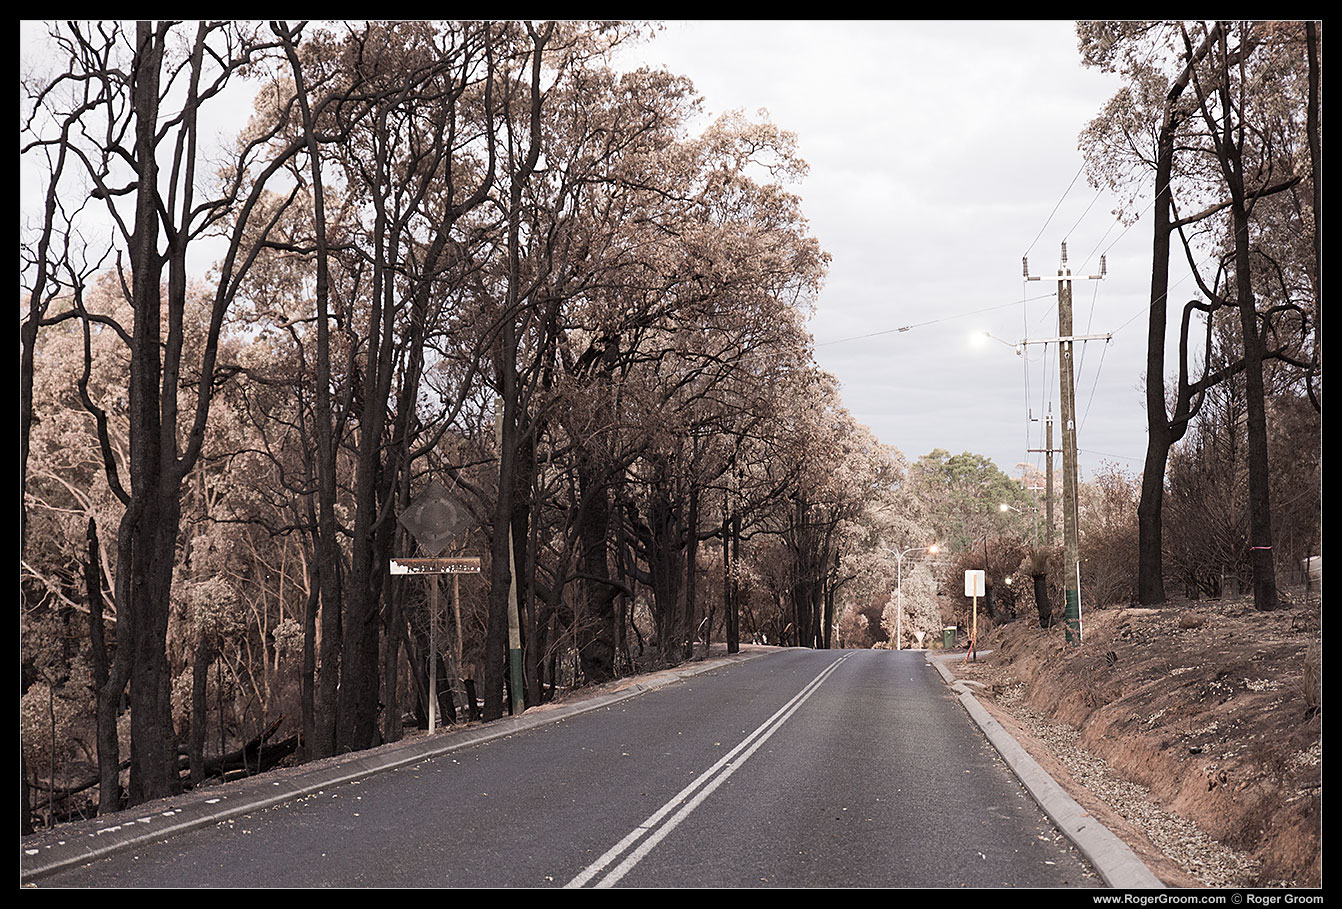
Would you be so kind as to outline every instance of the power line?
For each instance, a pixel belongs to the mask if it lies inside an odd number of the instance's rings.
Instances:
[[[1088,454],[1129,462],[1140,462],[1145,459],[1141,456],[1134,456],[1122,455],[1088,449],[1078,449]]]
[[[1090,408],[1093,403],[1094,397],[1098,387],[1099,377],[1103,367],[1104,358],[1110,344],[1106,342],[1102,350],[1100,363],[1096,370],[1091,392],[1087,402],[1086,410],[1081,419],[1081,426],[1084,427]],[[1084,356],[1084,347],[1083,349],[1083,358]]]
[[[1040,359],[1041,377],[1041,389],[1042,395],[1040,403],[1041,414],[1051,413],[1051,394],[1053,386],[1048,380],[1049,369],[1048,358],[1048,344],[1045,349]],[[1029,246],[1023,259],[1028,258],[1029,252],[1038,241],[1040,237],[1074,187],[1085,166],[1083,162],[1054,207],[1041,229]],[[1072,226],[1067,235],[1075,233],[1082,223],[1090,214],[1095,204],[1103,194],[1103,190],[1099,189]],[[1025,374],[1027,413],[1027,426],[1026,430],[1027,450],[1030,450],[1029,439],[1030,433],[1029,428],[1030,418],[1029,357],[1025,356],[1024,370]],[[1112,232],[1115,225],[1122,223],[1120,219],[1116,219],[1106,230],[1092,251],[1083,264],[1088,263],[1102,245],[1106,237]],[[1026,309],[1022,300],[1022,320],[1024,328],[1024,337],[1029,337],[1032,333],[1030,329]],[[1130,224],[1124,231],[1107,246],[1102,250],[1106,253],[1121,240],[1131,226]],[[1093,322],[1094,310],[1096,301],[1093,296],[1090,315],[1088,319],[1088,327]],[[1092,387],[1091,401],[1093,401],[1095,390],[1098,384],[1098,370],[1096,376],[1096,386]],[[1047,319],[1053,314],[1049,312],[1044,314],[1042,318]],[[1041,417],[1041,438],[1044,431]],[[1090,404],[1086,406],[1088,413]],[[1147,207],[1154,204],[1154,200]],[[1102,355],[1101,365],[1104,363]],[[1085,347],[1082,351],[1084,356]],[[1041,442],[1040,448],[1044,447]]]
[[[1099,285],[1097,282],[1093,288],[1092,298],[1087,319],[1086,328],[1087,333],[1090,333],[1092,327],[1095,310],[1098,300]],[[1077,368],[1079,373],[1083,369],[1084,365],[1085,355],[1088,347],[1083,345]]]
[[[902,333],[914,329],[983,313],[1002,309],[1018,305],[1015,301],[1008,303],[944,317],[908,325],[897,328],[883,330],[835,340],[816,343],[814,347],[821,347],[895,333]],[[1042,299],[1054,296],[1056,294],[1046,294],[1031,299]]]
[[[1124,329],[1144,314],[1148,313],[1154,304],[1152,300],[1138,309],[1133,315],[1114,330],[1114,334]],[[1194,276],[1194,269],[1191,270],[1174,282],[1173,286],[1167,289],[1165,295],[1166,300],[1169,299],[1171,291],[1188,281]],[[1204,265],[1207,261],[1221,254],[1211,251],[1198,262],[1196,268]]]
[[[1083,162],[1051,212],[1038,233],[1027,248],[1024,255],[1028,256],[1034,245],[1039,239],[1071,190],[1077,180],[1083,171],[1085,166]]]
[[[1085,218],[1093,207],[1096,201],[1098,201],[1102,194],[1102,191],[1097,191],[1094,197],[1084,210],[1067,234],[1069,236],[1074,233],[1077,228]]]

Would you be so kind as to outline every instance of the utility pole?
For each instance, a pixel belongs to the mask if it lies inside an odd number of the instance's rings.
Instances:
[[[1077,437],[1074,378],[1074,345],[1077,340],[1111,340],[1112,334],[1083,336],[1073,336],[1072,299],[1072,276],[1067,264],[1066,241],[1061,245],[1061,263],[1057,273],[1059,337],[1051,339],[1025,339],[1020,344],[1057,342],[1059,346],[1060,402],[1062,423],[1063,485],[1065,624],[1067,642],[1081,644],[1078,507]],[[1100,274],[1087,276],[1091,280],[1100,280],[1105,276],[1107,269],[1102,255]],[[1028,260],[1022,259],[1025,280],[1043,280],[1029,275]]]
[[[1058,450],[1053,447],[1053,420],[1051,406],[1045,417],[1046,429],[1046,447],[1042,449],[1028,449],[1029,453],[1046,453],[1046,479],[1045,494],[1046,516],[1045,543],[1050,546],[1053,542],[1054,522],[1054,455]]]

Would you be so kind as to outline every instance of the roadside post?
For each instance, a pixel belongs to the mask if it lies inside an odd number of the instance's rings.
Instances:
[[[428,673],[429,677],[429,730],[437,729],[437,679],[439,600],[438,574],[480,573],[479,557],[455,558],[438,558],[451,540],[468,522],[469,515],[436,480],[420,496],[416,497],[399,517],[399,521],[408,531],[428,557],[420,558],[395,558],[391,560],[390,573],[394,575],[427,574],[430,580],[430,637]],[[459,604],[455,604],[458,629],[458,642],[460,642],[460,623]],[[454,661],[458,670],[461,656],[459,646]]]
[[[1112,333],[1100,335],[1073,335],[1073,275],[1067,264],[1067,248],[1064,240],[1061,245],[1061,261],[1057,275],[1058,325],[1059,337],[1050,339],[1023,339],[1018,346],[1018,352],[1031,343],[1058,343],[1060,398],[1062,423],[1064,548],[1063,576],[1065,587],[1064,623],[1067,644],[1079,645],[1082,641],[1079,539],[1077,440],[1077,427],[1073,352],[1075,341],[1112,340]],[[1090,280],[1103,280],[1107,274],[1106,256],[1100,255],[1100,274],[1086,276]],[[1023,259],[1024,278],[1028,281],[1043,280],[1043,276],[1030,276],[1027,259]]]
[[[456,590],[457,575],[465,573],[481,573],[481,561],[479,557],[449,557],[437,558],[392,559],[390,573],[394,575],[428,575],[430,579],[430,608],[432,617],[430,626],[429,683],[429,727],[431,731],[437,727],[437,626],[439,611],[439,595],[438,574],[452,574]],[[459,656],[453,662],[459,665]],[[457,616],[459,622],[459,608]]]
[[[966,662],[972,657],[975,662],[977,661],[977,598],[985,595],[985,570],[965,570],[965,596],[973,597],[972,618],[969,645],[969,650],[966,656]]]

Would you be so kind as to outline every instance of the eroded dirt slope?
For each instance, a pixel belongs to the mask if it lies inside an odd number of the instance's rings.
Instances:
[[[1094,609],[1085,613],[1082,646],[1067,645],[1060,628],[1044,630],[1022,618],[984,634],[979,661],[954,664],[956,675],[981,682],[980,696],[1033,750],[1043,749],[1066,785],[1085,790],[1097,814],[1107,812],[1116,829],[1167,883],[1177,886],[1321,886],[1321,767],[1320,598],[1292,590],[1284,594],[1282,610],[1256,613],[1249,597],[1214,600],[1173,600],[1158,609],[1128,608]],[[1093,773],[1083,765],[1088,756],[1106,765]],[[1202,835],[1207,845],[1191,844]]]

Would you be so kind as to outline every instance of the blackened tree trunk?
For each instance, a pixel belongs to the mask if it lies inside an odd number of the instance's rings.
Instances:
[[[1172,427],[1167,417],[1164,374],[1168,284],[1171,235],[1171,198],[1170,181],[1174,152],[1173,124],[1168,114],[1159,134],[1155,202],[1153,216],[1154,229],[1145,386],[1147,422],[1147,444],[1138,509],[1138,596],[1141,604],[1152,605],[1164,602],[1162,534],[1162,511],[1165,473],[1170,450],[1184,429]],[[1041,586],[1036,576],[1036,597]],[[1041,627],[1045,615],[1041,606]]]
[[[1139,542],[1138,599],[1144,605],[1156,605],[1165,601],[1162,538],[1162,510],[1165,475],[1170,449],[1183,436],[1187,426],[1187,398],[1182,395],[1173,421],[1166,413],[1165,354],[1171,238],[1174,230],[1172,185],[1176,140],[1183,117],[1178,104],[1192,77],[1194,68],[1208,53],[1210,37],[1191,54],[1167,91],[1157,136],[1152,258],[1145,386],[1148,438],[1138,509]]]
[[[1045,629],[1052,626],[1052,607],[1050,602],[1046,574],[1033,574],[1032,579],[1035,604],[1038,612],[1040,627]]]
[[[199,786],[205,779],[204,747],[207,735],[207,688],[208,670],[215,656],[215,650],[212,631],[200,630],[193,650],[190,730],[188,748],[189,775],[193,785]]]
[[[1244,355],[1247,412],[1250,563],[1252,567],[1256,610],[1267,611],[1278,608],[1273,549],[1263,366],[1265,347],[1254,291],[1251,261],[1250,210],[1258,193],[1250,194],[1246,186],[1246,169],[1252,166],[1245,156],[1246,111],[1232,89],[1232,70],[1252,51],[1254,36],[1241,33],[1240,47],[1231,53],[1225,28],[1217,34],[1218,57],[1216,75],[1211,90],[1217,97],[1214,102],[1197,83],[1199,101],[1230,198],[1236,305],[1239,313]]]
[[[584,679],[588,684],[607,681],[615,677],[616,655],[617,588],[612,582],[609,565],[608,553],[611,536],[611,513],[610,498],[604,475],[592,464],[589,456],[579,457],[579,485],[581,501],[579,518],[580,562],[584,582],[586,611],[580,618],[578,641],[579,660]]]
[[[109,658],[104,630],[104,604],[99,573],[99,543],[96,522],[90,517],[86,534],[87,546],[87,560],[85,564],[85,583],[89,608],[91,678],[95,697],[95,724],[99,773],[99,813],[106,813],[120,809],[121,799],[119,742],[117,735],[116,722],[121,686],[113,684],[111,662]]]
[[[159,251],[159,170],[156,157],[160,71],[169,28],[142,22],[137,25],[137,64],[131,99],[136,114],[135,137],[138,188],[134,226],[129,246],[134,314],[130,366],[129,415],[131,495],[118,533],[118,660],[128,661],[131,711],[130,798],[132,804],[173,793],[176,786],[176,747],[173,738],[166,642],[170,590],[180,510],[175,455],[175,438],[166,437],[162,417],[176,393],[176,386],[164,387],[161,282],[164,260]],[[165,429],[175,435],[175,422]]]
[[[697,484],[692,484],[689,494],[688,525],[688,537],[686,549],[686,571],[684,607],[681,621],[677,632],[683,642],[682,658],[692,659],[695,628],[697,585],[699,502],[700,491]]]
[[[740,535],[741,525],[739,513],[734,509],[724,519],[724,550],[730,547],[730,558],[726,563],[731,566],[728,575],[728,593],[724,618],[727,653],[739,653],[740,637],[740,607],[741,603],[740,578]],[[711,629],[708,643],[711,645]]]
[[[291,30],[283,23],[272,23],[272,29],[281,40],[295,80],[295,92],[302,118],[303,139],[309,158],[312,186],[316,257],[316,305],[317,357],[315,383],[314,435],[316,440],[317,520],[314,535],[317,563],[314,588],[305,617],[303,750],[310,759],[335,755],[340,625],[343,603],[336,515],[335,417],[331,398],[330,285],[323,171],[304,74],[295,46],[299,30]],[[313,674],[318,670],[315,643],[319,603],[321,628],[320,683],[314,683]]]
[[[528,134],[525,153],[520,160],[509,161],[511,171],[508,186],[506,291],[494,358],[500,409],[498,496],[495,509],[491,547],[492,562],[485,658],[485,720],[502,717],[505,672],[508,664],[510,589],[513,581],[510,531],[517,478],[516,455],[518,451],[521,401],[517,357],[518,321],[522,314],[524,276],[521,261],[522,195],[538,163],[541,147],[541,121],[544,96],[541,81],[543,55],[555,25],[550,22],[540,34],[528,25],[528,32],[532,41],[525,122]],[[513,124],[505,117],[505,126]]]
[[[1275,610],[1279,604],[1275,575],[1273,545],[1264,381],[1263,374],[1264,347],[1251,279],[1247,213],[1243,205],[1243,185],[1237,167],[1233,167],[1232,194],[1235,200],[1232,209],[1236,240],[1236,280],[1241,329],[1243,335],[1247,408],[1249,512],[1250,524],[1250,560],[1253,576],[1255,608],[1261,611]]]
[[[672,468],[665,458],[659,458],[658,473],[650,483],[647,526],[648,534],[647,556],[659,648],[663,654],[669,654],[678,649],[677,640],[681,614],[680,600],[684,575],[683,534],[674,500]]]

